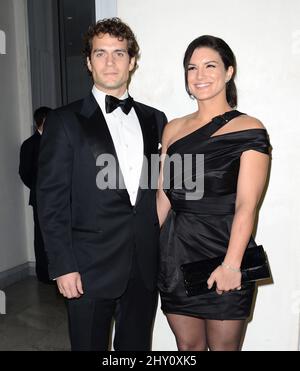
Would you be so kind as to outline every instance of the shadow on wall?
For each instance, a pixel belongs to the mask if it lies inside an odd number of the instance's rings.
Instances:
[[[6,35],[4,31],[0,30],[0,54],[6,54]]]

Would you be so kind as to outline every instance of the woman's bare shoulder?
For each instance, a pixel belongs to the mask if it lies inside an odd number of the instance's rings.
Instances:
[[[240,116],[236,119],[236,124],[239,129],[239,130],[258,129],[265,129],[265,127],[262,122],[258,119],[256,118],[245,114]]]
[[[233,132],[238,132],[246,130],[257,129],[265,129],[265,128],[261,121],[251,116],[245,114],[239,116],[235,118],[230,121],[215,133],[214,136],[219,135],[221,135]]]
[[[192,117],[192,114],[187,115],[182,117],[176,118],[167,123],[164,129],[163,136],[163,140],[168,146],[168,144],[172,138],[176,136],[176,135],[181,129],[186,122],[188,120]]]

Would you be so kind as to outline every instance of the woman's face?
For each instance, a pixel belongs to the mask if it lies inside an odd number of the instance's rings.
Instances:
[[[187,76],[188,85],[190,93],[199,101],[212,99],[221,94],[224,94],[224,99],[226,99],[226,84],[230,79],[233,73],[233,67],[230,66],[227,71],[219,53],[212,49],[207,47],[201,47],[194,50],[193,54],[187,67],[188,71]]]

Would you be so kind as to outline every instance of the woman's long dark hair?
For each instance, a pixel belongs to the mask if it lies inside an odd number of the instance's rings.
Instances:
[[[185,73],[185,87],[188,94],[192,96],[189,90],[188,83],[188,66],[194,50],[203,47],[207,47],[212,49],[217,52],[220,56],[224,64],[226,71],[231,65],[233,68],[233,74],[230,80],[226,84],[226,98],[229,105],[234,109],[237,105],[237,91],[236,86],[234,80],[236,73],[237,66],[236,63],[236,59],[233,52],[229,46],[225,41],[220,38],[209,35],[204,35],[197,38],[190,43],[185,53],[183,62]]]

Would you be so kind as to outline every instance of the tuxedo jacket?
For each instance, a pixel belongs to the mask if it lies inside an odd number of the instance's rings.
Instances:
[[[40,148],[37,196],[39,218],[49,262],[50,277],[54,278],[72,272],[80,272],[82,280],[85,296],[111,298],[120,296],[126,288],[130,273],[133,255],[135,254],[145,286],[150,290],[155,289],[157,276],[159,226],[156,208],[156,190],[139,188],[135,207],[131,205],[129,195],[126,189],[98,189],[96,179],[100,169],[95,162],[100,154],[109,154],[113,156],[120,171],[114,144],[104,117],[93,95],[91,93],[87,98],[50,112],[45,123]],[[151,155],[158,154],[159,138],[166,120],[164,113],[138,102],[134,102],[134,108],[140,123],[144,141],[144,156],[150,161]]]
[[[23,182],[30,190],[29,205],[36,206],[36,184],[37,180],[38,160],[40,143],[41,137],[40,133],[36,130],[34,134],[26,140],[25,140],[21,146],[20,153],[19,174]]]

